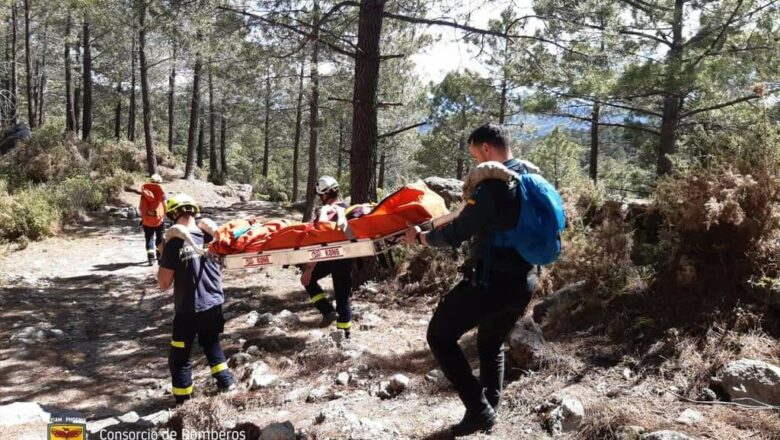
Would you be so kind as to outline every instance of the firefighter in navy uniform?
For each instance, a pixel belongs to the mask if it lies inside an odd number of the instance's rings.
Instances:
[[[351,307],[350,300],[352,288],[352,259],[341,259],[307,264],[301,276],[301,282],[310,296],[310,300],[323,315],[320,326],[325,327],[336,321],[336,328],[344,332],[345,337],[350,338],[351,320]],[[337,221],[340,209],[342,214],[349,207],[340,199],[338,182],[332,176],[323,176],[317,181],[316,192],[322,204],[316,221]],[[331,274],[336,298],[336,306],[335,310],[317,281]]]
[[[476,189],[457,218],[448,224],[428,232],[423,232],[418,228],[410,228],[405,237],[405,243],[442,247],[451,246],[456,248],[470,238],[474,237],[470,262],[464,269],[464,277],[451,291],[442,298],[430,322],[427,333],[427,340],[444,373],[453,385],[466,408],[463,419],[449,429],[455,437],[491,429],[496,420],[504,373],[503,343],[528,304],[536,284],[536,278],[531,265],[513,249],[492,247],[492,232],[512,229],[517,223],[520,209],[515,187],[499,180],[492,179],[483,181]],[[468,140],[470,153],[477,164],[497,160],[513,171],[520,172],[524,164],[513,158],[505,133],[500,125],[486,124],[473,131]],[[461,336],[474,327],[478,327],[477,339],[480,377],[476,379],[458,342]]]
[[[226,391],[234,387],[235,381],[227,366],[226,359],[219,342],[219,334],[223,332],[224,322],[222,311],[224,296],[222,288],[220,267],[217,263],[206,256],[201,256],[180,238],[172,238],[166,242],[163,248],[158,275],[158,282],[161,289],[166,290],[173,285],[175,312],[169,356],[169,365],[172,378],[172,392],[178,405],[193,396],[190,357],[193,343],[196,337],[208,360],[211,373],[221,391]],[[185,194],[178,194],[169,198],[166,205],[166,214],[173,224],[185,226],[195,245],[203,246],[213,238],[198,227],[194,217],[201,210],[194,200]]]

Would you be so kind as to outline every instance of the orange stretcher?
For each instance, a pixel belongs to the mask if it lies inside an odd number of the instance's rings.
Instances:
[[[279,221],[262,224],[254,223],[250,220],[235,220],[221,226],[215,234],[215,239],[209,247],[209,252],[218,256],[226,269],[250,268],[277,265],[290,265],[331,260],[366,257],[383,253],[399,243],[410,224],[418,225],[438,219],[451,219],[443,199],[428,188],[422,181],[407,185],[384,199],[369,213],[361,217],[343,222],[292,223]]]

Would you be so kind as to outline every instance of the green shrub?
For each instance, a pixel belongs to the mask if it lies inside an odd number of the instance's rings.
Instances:
[[[90,156],[90,168],[105,176],[113,175],[120,170],[128,172],[141,172],[146,169],[145,160],[145,153],[133,143],[126,140],[122,140],[118,142],[113,140],[97,140],[90,143],[90,148],[93,153]]]
[[[97,182],[86,176],[78,176],[66,179],[55,187],[52,193],[52,197],[64,217],[72,217],[81,212],[97,209],[106,202],[107,198],[102,182]]]
[[[132,186],[134,182],[133,174],[123,170],[116,170],[113,175],[106,176],[101,179],[100,182],[103,191],[107,199],[110,199],[119,195],[123,191],[126,186]]]
[[[273,176],[266,177],[260,176],[255,181],[253,185],[253,193],[258,195],[259,198],[265,198],[270,201],[281,202],[288,202],[290,198],[287,185]]]
[[[5,195],[0,203],[3,214],[0,218],[0,237],[11,240],[17,240],[25,238],[32,240],[38,240],[44,237],[52,235],[57,231],[61,217],[60,209],[52,199],[52,194],[47,186],[43,185],[38,187],[30,188],[15,193],[12,197]]]

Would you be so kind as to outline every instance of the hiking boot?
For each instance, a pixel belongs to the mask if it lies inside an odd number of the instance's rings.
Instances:
[[[155,259],[153,258],[149,258],[148,261],[148,266],[153,266],[155,262]]]
[[[337,313],[334,311],[323,315],[322,319],[319,324],[319,327],[322,328],[330,326],[332,323],[336,321],[337,317]]]
[[[218,392],[221,393],[227,393],[232,391],[236,389],[237,385],[233,382],[228,385],[222,386],[218,385]]]
[[[494,425],[497,419],[497,415],[483,394],[481,400],[478,405],[472,408],[467,408],[466,412],[462,420],[458,423],[450,427],[450,433],[456,437],[469,435],[479,431],[484,432],[489,431]]]

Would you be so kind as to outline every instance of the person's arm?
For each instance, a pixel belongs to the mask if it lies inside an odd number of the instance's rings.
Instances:
[[[164,244],[157,276],[159,288],[164,291],[170,288],[174,282],[175,274],[175,270],[178,262],[179,251],[183,243],[181,239],[172,239]]]
[[[317,263],[309,263],[305,265],[304,270],[301,276],[300,280],[302,285],[305,287],[309,285],[311,281],[311,277],[314,269]]]
[[[484,182],[477,188],[460,213],[452,222],[428,232],[421,232],[417,237],[420,244],[437,247],[445,247],[450,246],[456,248],[460,246],[462,242],[468,240],[483,228],[495,211],[495,195],[506,183],[496,180],[490,180]]]

